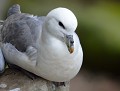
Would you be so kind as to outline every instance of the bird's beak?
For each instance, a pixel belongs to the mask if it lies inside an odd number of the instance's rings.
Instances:
[[[68,48],[68,51],[71,53],[75,52],[74,51],[74,42],[73,35],[66,35],[66,39],[65,37],[66,41],[66,44]]]

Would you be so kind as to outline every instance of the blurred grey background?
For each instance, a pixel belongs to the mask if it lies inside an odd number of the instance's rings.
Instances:
[[[120,91],[120,86],[119,81],[120,71],[120,1],[118,0],[48,0],[0,0],[0,19],[4,20],[6,19],[7,11],[10,6],[14,4],[20,4],[22,12],[40,16],[42,15],[46,15],[49,11],[57,7],[65,7],[73,11],[77,18],[79,23],[78,27],[76,31],[81,41],[81,44],[83,48],[84,54],[84,60],[81,71],[80,72],[78,76],[72,80],[71,85],[71,91]]]

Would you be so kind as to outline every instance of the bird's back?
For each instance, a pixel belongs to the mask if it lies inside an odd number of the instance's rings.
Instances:
[[[44,17],[41,18],[39,17],[24,13],[19,12],[20,10],[14,8],[16,7],[14,6],[11,7],[8,12],[8,16],[6,20],[4,21],[3,26],[1,31],[2,37],[2,42],[7,43],[5,42],[10,43],[13,45],[20,51],[24,52],[28,46],[31,46],[29,45],[33,46],[35,45],[38,38],[41,30],[43,28],[41,27],[44,20]],[[12,7],[13,7],[13,9],[17,11],[15,12],[13,12]]]

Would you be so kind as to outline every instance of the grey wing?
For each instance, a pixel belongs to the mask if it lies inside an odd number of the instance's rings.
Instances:
[[[3,31],[2,36],[2,42],[6,43],[10,43],[16,47],[17,50],[18,48],[18,50],[23,52],[24,51],[25,51],[27,47],[33,43],[33,41],[32,34],[31,34],[29,26],[24,22],[20,21],[18,21],[8,24],[8,26],[6,27],[3,26],[3,28],[2,33]]]
[[[8,18],[4,23],[3,27],[2,28],[2,42],[7,43],[5,42],[10,43],[16,47],[17,50],[18,48],[18,50],[23,52],[27,50],[25,49],[29,46],[35,45],[37,40],[38,40],[39,36],[40,36],[40,32],[42,28],[42,24],[43,22],[36,18],[37,17],[30,16],[26,14],[16,14],[18,15],[14,15],[9,17]]]

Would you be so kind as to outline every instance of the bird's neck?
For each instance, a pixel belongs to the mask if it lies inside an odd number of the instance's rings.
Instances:
[[[52,36],[44,27],[41,34],[41,42],[47,44],[51,43],[51,40],[55,37],[53,36]]]
[[[41,41],[47,44],[54,43],[54,41],[64,42],[62,40],[62,38],[61,40],[58,36],[54,35],[47,30],[44,24],[43,24],[41,36]]]
[[[68,51],[67,47],[64,42],[60,40],[52,35],[46,30],[42,30],[41,38],[40,45],[41,47],[42,45],[42,49],[40,50],[49,51],[47,53],[53,54],[58,56],[61,55],[62,56],[63,54],[63,56],[67,53],[69,52]],[[43,47],[44,47],[44,48],[43,49]],[[66,51],[67,51],[67,52],[66,52]]]

